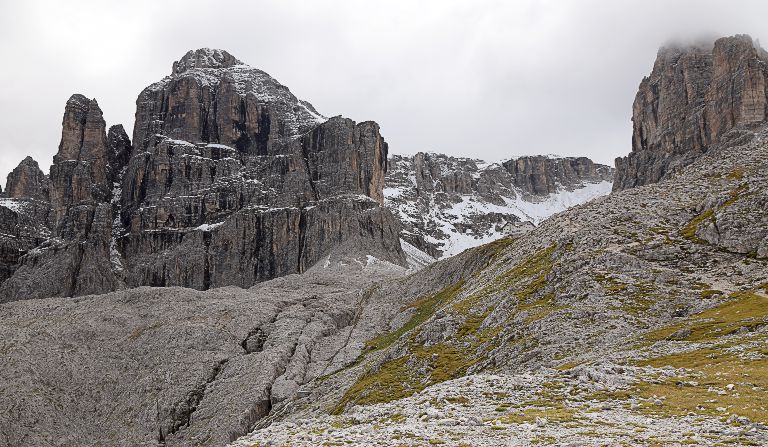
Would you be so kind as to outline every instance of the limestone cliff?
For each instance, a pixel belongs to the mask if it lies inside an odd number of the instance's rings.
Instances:
[[[112,126],[108,131],[97,101],[75,94],[66,103],[60,147],[51,167],[50,182],[28,161],[8,180],[12,193],[36,197],[52,206],[51,236],[34,251],[27,247],[8,260],[13,275],[0,286],[0,300],[91,294],[144,285],[193,287],[199,289],[232,285],[251,287],[255,282],[305,270],[334,251],[350,257],[370,255],[398,264],[405,263],[398,239],[399,223],[382,205],[388,147],[374,122],[357,123],[344,117],[325,118],[265,72],[249,67],[224,51],[203,49],[190,52],[173,64],[172,74],[146,88],[138,97],[133,145],[122,126]]]
[[[714,145],[720,143],[734,144],[751,135],[744,130],[766,121],[768,93],[766,86],[768,54],[746,34],[718,39],[714,44],[685,47],[665,47],[660,50],[650,76],[643,79],[633,105],[633,123],[632,152],[626,157],[616,158],[615,191],[660,181],[694,160]]]

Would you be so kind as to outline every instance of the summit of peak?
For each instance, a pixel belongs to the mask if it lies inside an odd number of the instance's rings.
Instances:
[[[226,51],[220,49],[200,48],[200,49],[188,51],[181,59],[173,63],[173,74],[178,74],[194,68],[225,68],[243,64],[241,61]]]

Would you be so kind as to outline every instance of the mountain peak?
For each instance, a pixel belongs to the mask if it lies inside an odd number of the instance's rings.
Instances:
[[[180,60],[173,63],[172,74],[179,74],[191,69],[198,68],[226,68],[238,65],[242,65],[243,63],[225,50],[205,48],[188,51]]]

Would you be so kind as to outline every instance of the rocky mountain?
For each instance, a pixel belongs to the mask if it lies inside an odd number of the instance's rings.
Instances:
[[[712,44],[681,47],[673,46],[660,49],[650,76],[643,79],[633,105],[633,124],[632,151],[628,156],[616,159],[616,176],[614,191],[656,182],[668,177],[706,152],[713,145],[723,141],[737,144],[753,135],[748,129],[765,122],[768,111],[768,91],[765,86],[768,75],[768,53],[745,34],[719,39]]]
[[[489,163],[475,159],[455,157],[432,153],[419,153],[411,157],[392,155],[389,160],[389,169],[386,175],[385,203],[400,219],[403,225],[401,236],[407,251],[413,253],[415,248],[435,258],[442,258],[455,255],[466,249],[496,240],[510,234],[526,231],[553,214],[610,192],[614,169],[594,163],[587,158],[563,158],[552,156],[524,156],[497,163]]]
[[[528,233],[475,248],[412,273],[374,258],[365,263],[320,263],[307,272],[260,283],[247,290],[231,287],[202,291],[178,288],[141,288],[88,297],[17,301],[1,305],[0,344],[4,367],[0,371],[0,399],[10,410],[0,414],[0,445],[224,445],[243,437],[232,445],[316,445],[331,441],[366,446],[394,444],[519,445],[566,438],[586,444],[684,444],[731,440],[728,444],[759,445],[768,439],[768,414],[757,404],[767,386],[764,344],[768,335],[768,217],[767,213],[768,129],[761,130],[748,145],[714,147],[677,176],[660,183],[613,193],[553,216]]]
[[[55,296],[78,296],[140,286],[183,286],[202,290],[229,285],[247,287],[269,278],[304,271],[334,251],[349,257],[371,255],[402,265],[405,261],[398,239],[398,222],[382,205],[384,176],[387,166],[387,145],[374,122],[357,123],[341,117],[327,119],[267,74],[246,65],[224,51],[203,49],[190,52],[174,64],[172,74],[145,89],[138,97],[133,143],[120,125],[107,128],[97,101],[73,94],[65,108],[61,142],[47,178],[31,159],[25,160],[8,178],[8,210],[14,215],[3,223],[14,228],[13,220],[26,219],[18,200],[42,202],[51,208],[50,221],[22,229],[36,237],[20,245],[11,232],[3,241],[5,281],[0,286],[0,301]]]
[[[206,290],[178,287],[137,287],[99,295],[22,300],[0,304],[0,446],[207,446],[426,445],[467,446],[580,444],[585,445],[768,445],[768,412],[763,404],[768,374],[768,125],[744,128],[747,138],[723,138],[658,182],[620,190],[543,219],[536,227],[433,263],[415,273],[374,253],[340,260],[331,250],[305,271],[255,283],[251,288],[225,286]],[[82,228],[84,253],[99,225],[78,227],[75,220],[108,211],[116,218],[110,228],[126,272],[133,268],[122,238],[158,236],[143,263],[151,262],[161,246],[182,247],[174,235],[210,231],[182,226],[195,213],[183,214],[163,191],[178,188],[177,179],[187,179],[190,192],[220,191],[225,187],[205,176],[185,175],[184,153],[221,173],[228,157],[212,155],[225,142],[185,142],[161,135],[143,151],[135,149],[107,208],[95,198],[101,189],[83,189],[74,178],[69,197],[83,197],[53,230],[61,235]],[[338,134],[321,125],[294,139],[278,137],[269,149],[306,142],[290,179],[297,179],[321,160],[348,166],[347,150],[318,154],[313,149],[338,140],[364,148],[376,147],[377,134]],[[466,168],[450,171],[423,169],[423,184],[435,187],[434,197],[479,190],[492,173],[466,176]],[[367,227],[339,245],[359,254],[399,237],[396,224],[391,234]],[[364,191],[365,168],[332,179],[311,175],[310,195],[352,184]],[[212,214],[228,218],[217,229],[237,224],[243,235],[257,234],[260,227],[244,225],[261,207],[229,209],[219,204]],[[232,64],[228,57],[207,51],[175,66],[176,70],[227,70],[233,67],[201,68],[198,64]],[[66,253],[75,243],[57,235],[61,245],[31,249],[5,287],[31,262],[37,252]],[[236,147],[225,153],[251,167],[265,160],[280,167],[284,157],[244,154]],[[517,195],[546,190],[550,181],[531,179],[508,186]],[[91,164],[101,160],[80,149],[74,170],[83,178],[92,178]],[[533,162],[514,162],[516,168],[476,166],[475,172],[540,172]],[[52,203],[28,198],[3,198],[5,209],[39,203],[55,219]],[[390,214],[377,198],[354,196],[377,215]],[[576,172],[589,172],[586,162],[562,161]],[[155,111],[158,129],[170,116]],[[268,192],[277,200],[291,185]],[[132,205],[122,197],[138,197],[146,206]],[[100,128],[97,113],[87,112],[86,118]],[[411,172],[405,159],[392,171]],[[121,138],[106,138],[113,152]],[[446,161],[419,162],[426,166],[445,166]],[[331,196],[328,202],[345,201],[346,195]],[[268,176],[250,177],[275,186]],[[337,227],[323,224],[324,231],[336,234]],[[185,251],[183,262],[197,261]]]

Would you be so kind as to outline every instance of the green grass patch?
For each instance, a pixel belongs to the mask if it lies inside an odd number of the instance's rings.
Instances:
[[[552,407],[526,409],[519,413],[513,413],[507,414],[496,419],[498,421],[504,424],[512,424],[531,423],[535,422],[537,418],[545,418],[550,422],[566,422],[576,420],[576,410],[561,405],[557,405]]]
[[[768,324],[768,297],[751,291],[734,293],[722,304],[690,317],[685,321],[645,335],[648,341],[654,342],[666,339],[672,334],[683,329],[687,330],[681,340],[708,344],[693,350],[652,358],[638,362],[640,366],[686,368],[685,377],[668,379],[653,383],[640,383],[631,393],[636,396],[650,399],[654,396],[664,396],[662,405],[643,404],[641,411],[658,416],[683,415],[690,413],[725,418],[730,412],[764,423],[768,423],[768,404],[765,400],[765,394],[768,389],[768,352],[765,348],[766,336],[759,333],[742,337],[722,338],[734,334],[742,328],[752,331],[759,326]],[[739,350],[750,355],[738,355],[735,349],[745,342],[751,343]]]
[[[738,292],[731,295],[731,299],[720,305],[697,314],[678,324],[672,325],[650,333],[645,336],[645,340],[653,342],[666,339],[674,333],[682,329],[689,329],[691,334],[681,339],[687,341],[713,341],[720,337],[731,334],[743,327],[750,330],[758,326],[768,324],[768,298],[753,292]]]
[[[696,232],[701,224],[708,221],[715,223],[714,211],[710,209],[705,211],[691,219],[683,228],[680,233],[682,237],[692,242],[703,244],[707,242],[697,236]]]
[[[445,304],[453,301],[460,292],[464,284],[463,279],[456,283],[443,289],[436,294],[424,297],[407,306],[404,310],[410,308],[415,309],[413,316],[401,327],[386,334],[378,336],[367,342],[365,350],[368,352],[387,348],[406,333],[420,325],[426,321],[441,307]]]
[[[557,246],[553,244],[547,248],[539,251],[521,262],[514,267],[496,276],[490,284],[474,294],[479,298],[488,297],[503,291],[512,291],[516,296],[522,300],[528,299],[545,285],[546,281],[546,276],[551,272],[553,265],[552,257]]]
[[[331,410],[331,414],[341,414],[349,404],[367,405],[388,402],[408,397],[431,385],[466,375],[467,371],[476,361],[472,355],[464,350],[445,343],[440,343],[427,347],[413,344],[410,346],[411,354],[392,360],[387,361],[360,377],[355,384],[350,387],[336,406]]]
[[[724,295],[723,291],[712,289],[704,289],[706,290],[701,290],[700,294],[702,298],[706,299],[710,299],[718,297]]]
[[[615,307],[632,315],[638,315],[648,310],[654,304],[654,299],[657,295],[657,290],[654,284],[646,281],[636,281],[632,283],[625,283],[605,274],[600,273],[593,276],[596,282],[598,282],[608,295],[621,297],[626,299],[618,302]]]
[[[638,388],[640,397],[665,396],[662,406],[648,405],[643,407],[643,411],[661,416],[680,415],[691,413],[720,417],[727,416],[717,408],[727,408],[729,412],[747,417],[756,422],[768,423],[768,403],[764,400],[768,386],[768,359],[746,360],[718,349],[705,348],[689,352],[660,357],[645,361],[640,364],[658,367],[669,366],[692,369],[691,381],[695,382],[696,386],[681,386],[679,379],[665,381],[661,383],[642,383]],[[736,385],[732,391],[725,387],[730,384]],[[712,390],[724,390],[726,394],[720,394]]]
[[[726,178],[730,180],[742,180],[744,177],[745,172],[743,168],[735,168],[726,175]]]

